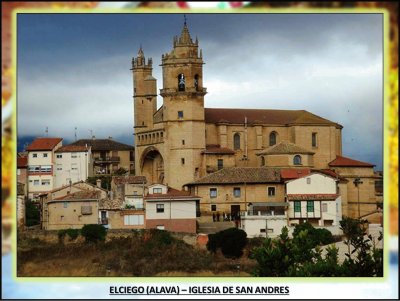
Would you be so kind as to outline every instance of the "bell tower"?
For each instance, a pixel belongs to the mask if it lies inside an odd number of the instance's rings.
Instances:
[[[142,47],[140,47],[137,57],[132,59],[133,84],[134,110],[134,121],[135,134],[139,132],[151,130],[153,127],[153,115],[156,111],[157,105],[157,87],[156,80],[152,75],[152,58],[148,58],[147,65]]]
[[[201,162],[202,158],[201,153],[205,148],[205,130],[204,107],[204,96],[207,90],[203,86],[203,66],[202,51],[199,50],[197,37],[194,43],[191,37],[185,20],[184,24],[180,37],[175,36],[173,40],[173,48],[171,52],[162,55],[163,88],[160,90],[160,94],[163,98],[163,116],[166,137],[165,146],[168,153],[168,160],[164,163],[170,165],[165,169],[170,172],[166,176],[168,185],[181,190],[183,184],[193,181],[201,168]]]

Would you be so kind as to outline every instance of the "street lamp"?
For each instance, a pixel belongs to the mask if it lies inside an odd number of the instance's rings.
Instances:
[[[356,187],[357,187],[358,195],[358,217],[359,219],[361,215],[360,212],[360,206],[359,191],[359,184],[362,184],[363,183],[359,177],[357,177],[353,182]]]

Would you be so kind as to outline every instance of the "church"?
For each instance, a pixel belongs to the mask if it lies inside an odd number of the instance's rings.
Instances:
[[[342,156],[342,126],[305,110],[284,110],[227,108],[205,108],[204,99],[207,92],[203,75],[203,58],[198,39],[192,39],[185,20],[180,36],[173,37],[173,49],[168,53],[162,54],[161,60],[162,74],[162,87],[159,93],[163,99],[163,105],[157,110],[157,81],[152,74],[152,58],[146,60],[142,46],[132,62],[134,111],[135,159],[135,174],[147,177],[148,183],[163,183],[175,189],[188,189],[195,193],[199,193],[196,183],[200,184],[209,183],[212,190],[212,182],[206,180],[224,170],[224,185],[233,190],[239,183],[228,182],[230,170],[237,177],[247,178],[249,172],[257,177],[267,169],[273,169],[280,174],[282,170],[299,170],[299,174],[318,170],[342,179],[343,189],[340,193],[345,207],[342,214],[360,216],[375,211],[380,200],[375,191],[376,181],[380,179],[373,171],[374,165],[348,158]],[[200,195],[202,199],[202,211],[215,211],[209,195]],[[246,210],[245,205],[238,203],[235,210]],[[363,183],[359,185],[353,183],[355,179]],[[363,213],[357,207],[363,204]],[[286,195],[283,188],[282,199]],[[231,210],[225,206],[223,210]]]

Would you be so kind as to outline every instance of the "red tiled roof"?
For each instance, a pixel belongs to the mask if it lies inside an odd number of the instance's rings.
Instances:
[[[27,168],[27,164],[28,158],[26,157],[18,157],[17,160],[17,168]]]
[[[348,181],[348,180],[336,173],[332,170],[328,169],[322,169],[320,170],[311,170],[313,171],[322,173],[330,176],[334,178],[340,179],[342,181]]]
[[[87,190],[83,190],[81,191],[80,191],[62,196],[54,199],[55,200],[82,200],[97,199],[100,197],[100,193],[99,191]]]
[[[28,151],[50,150],[53,150],[56,145],[64,139],[62,138],[37,138],[25,149]]]
[[[215,172],[205,176],[185,185],[215,185],[220,184],[257,183],[280,183],[281,180],[279,168],[255,167],[228,167]]]
[[[113,181],[116,185],[123,184],[142,184],[147,182],[146,177],[144,176],[115,176],[113,177]]]
[[[310,174],[310,169],[308,168],[291,168],[287,169],[281,169],[281,177],[283,180],[296,179]]]
[[[285,154],[313,154],[316,153],[312,151],[304,148],[293,143],[291,143],[287,141],[281,141],[281,142],[264,150],[257,153],[257,155],[264,155]]]
[[[232,149],[224,147],[220,147],[220,145],[206,145],[206,148],[203,152],[202,150],[202,154],[235,154],[235,153]]]
[[[302,124],[320,124],[333,125],[339,128],[343,127],[339,124],[335,123],[304,110],[282,110],[260,109],[238,109],[216,108],[205,108],[205,119],[206,123],[223,123],[244,124],[247,117],[247,124],[274,124],[279,125]]]
[[[339,196],[336,194],[288,194],[287,196],[288,200],[334,200]]]
[[[80,139],[70,145],[78,145],[83,146],[87,145],[92,147],[92,151],[107,151],[114,150],[123,151],[127,150],[132,151],[134,150],[134,147],[129,145],[118,142],[111,139]]]
[[[368,163],[341,156],[337,156],[336,159],[327,164],[330,166],[345,167],[374,167],[375,165]]]
[[[170,187],[168,187],[168,190],[166,194],[149,194],[144,198],[147,200],[169,199],[173,200],[180,199],[199,199],[199,197],[197,196],[191,195],[189,191],[182,191],[174,189]]]
[[[89,148],[90,150],[90,146],[87,147],[83,145],[65,145],[67,146],[63,146],[56,151],[57,153],[64,152],[84,152],[88,151]]]

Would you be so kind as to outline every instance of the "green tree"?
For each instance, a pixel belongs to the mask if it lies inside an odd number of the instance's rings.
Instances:
[[[234,228],[230,228],[225,230],[217,232],[217,233],[209,235],[209,239],[207,243],[207,249],[210,251],[215,253],[220,248],[223,255],[228,258],[237,258],[243,255],[243,250],[247,243],[247,236],[246,232],[240,229]]]
[[[26,226],[31,227],[29,226],[39,225],[40,223],[40,210],[38,206],[31,201],[29,199],[26,203],[25,207],[26,211]]]
[[[86,238],[85,239],[86,242],[93,242],[104,241],[106,236],[106,229],[103,225],[93,224],[88,224],[83,226],[81,230],[81,235]]]

